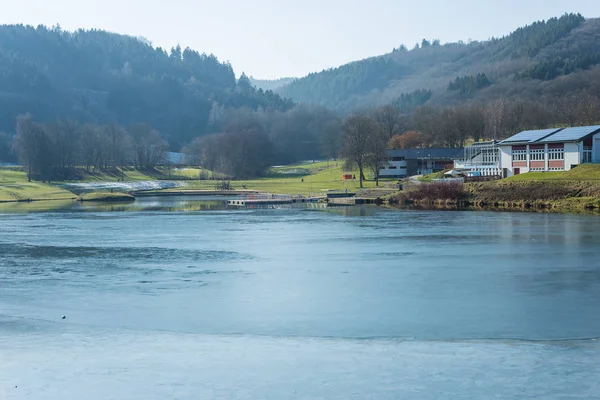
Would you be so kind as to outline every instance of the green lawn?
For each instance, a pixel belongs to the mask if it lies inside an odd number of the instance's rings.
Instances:
[[[538,181],[561,180],[600,180],[600,165],[583,164],[585,165],[580,165],[575,168],[565,172],[531,172],[517,175],[504,179],[504,181]]]
[[[242,180],[231,181],[232,189],[242,189],[281,194],[304,195],[320,193],[327,190],[347,190],[353,192],[359,189],[359,180],[343,180],[343,161],[331,161],[306,164],[298,164],[275,168],[271,168],[267,177],[263,178],[240,181]],[[195,189],[214,190],[218,182],[213,181],[189,181],[184,189]],[[371,180],[363,182],[364,188],[375,188],[375,182]],[[358,176],[358,171],[347,172]],[[172,189],[177,192],[182,189]],[[385,184],[381,180],[380,185]]]
[[[55,186],[38,182],[28,182],[27,177],[25,172],[20,171],[13,169],[0,169],[0,201],[30,200],[47,200],[74,199],[76,196],[69,191]]]

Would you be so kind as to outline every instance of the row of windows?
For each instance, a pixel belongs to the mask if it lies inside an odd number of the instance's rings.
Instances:
[[[512,155],[513,162],[514,161],[526,161],[527,157],[527,153],[526,150],[513,150]]]
[[[548,152],[549,156],[549,160],[564,160],[564,149],[549,149]]]
[[[548,149],[548,160],[564,160],[564,149]],[[530,151],[530,161],[545,161],[545,151],[542,149],[535,149]],[[527,150],[513,150],[512,157],[512,161],[527,161]]]
[[[545,160],[545,153],[544,149],[533,149],[535,150],[530,150],[530,160],[533,161],[540,161]]]

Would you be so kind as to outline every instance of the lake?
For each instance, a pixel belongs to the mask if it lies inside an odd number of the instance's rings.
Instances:
[[[5,399],[282,399],[420,399],[529,398],[564,399],[599,398],[600,384],[600,217],[527,213],[439,212],[358,207],[328,208],[318,205],[255,209],[226,209],[222,199],[172,198],[144,198],[128,205],[64,205],[51,212],[23,212],[17,207],[0,211],[0,398]]]

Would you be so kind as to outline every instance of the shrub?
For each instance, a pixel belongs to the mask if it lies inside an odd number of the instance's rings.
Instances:
[[[462,183],[458,182],[436,182],[428,184],[420,184],[417,189],[411,192],[408,196],[413,200],[434,200],[438,199],[449,200],[461,200],[465,198],[467,194]]]

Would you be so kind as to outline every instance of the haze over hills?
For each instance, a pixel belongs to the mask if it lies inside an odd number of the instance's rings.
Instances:
[[[344,112],[367,106],[378,106],[396,101],[400,96],[423,90],[432,92],[430,98],[424,99],[430,104],[444,105],[476,100],[485,101],[496,98],[530,99],[548,97],[557,94],[577,94],[583,91],[589,91],[596,95],[600,94],[600,19],[585,19],[581,15],[567,14],[561,17],[535,23],[519,29],[504,37],[481,42],[441,44],[437,41],[424,40],[411,50],[402,45],[390,53],[370,58],[308,75],[277,89],[277,93],[294,101],[320,105]]]
[[[253,110],[267,108],[284,111],[294,105],[272,92],[254,89],[244,74],[237,82],[231,64],[221,62],[213,55],[202,54],[192,49],[173,48],[169,51],[153,47],[142,39],[97,30],[68,32],[56,27],[51,29],[43,26],[0,25],[0,131],[12,132],[15,128],[16,116],[30,112],[36,120],[43,122],[65,117],[82,123],[102,124],[117,123],[125,126],[139,122],[147,123],[166,137],[174,149],[198,136],[215,131],[214,120],[228,109],[248,108]]]
[[[252,85],[258,89],[269,90],[275,90],[280,88],[292,82],[295,78],[288,77],[272,80],[267,80],[257,79],[251,76],[250,75],[249,79]]]

